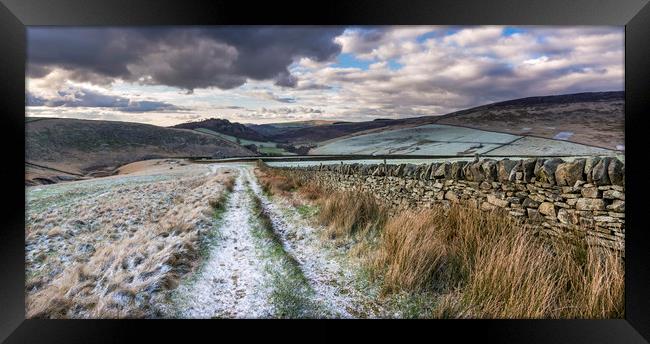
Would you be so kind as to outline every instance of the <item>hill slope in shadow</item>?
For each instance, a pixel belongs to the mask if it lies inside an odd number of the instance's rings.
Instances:
[[[256,154],[234,143],[212,136],[189,130],[160,127],[146,124],[123,122],[49,118],[26,122],[26,146],[25,159],[31,171],[41,171],[41,175],[54,174],[61,174],[94,176],[110,174],[116,167],[136,161],[154,158],[183,157],[213,157],[217,158],[256,155]]]

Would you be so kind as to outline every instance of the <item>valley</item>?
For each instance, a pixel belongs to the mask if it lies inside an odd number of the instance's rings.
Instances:
[[[578,156],[601,155],[611,156],[624,154],[623,107],[623,92],[600,92],[567,95],[525,98],[481,106],[440,116],[428,116],[399,119],[385,119],[361,122],[308,121],[264,124],[243,124],[215,118],[180,124],[167,128],[131,123],[66,119],[34,118],[27,121],[26,150],[26,185],[46,184],[115,174],[118,166],[145,159],[168,158],[189,158],[276,157],[300,155],[324,155],[333,156],[362,155],[371,156],[410,155],[431,158],[438,156],[473,156],[477,154],[488,156]]]

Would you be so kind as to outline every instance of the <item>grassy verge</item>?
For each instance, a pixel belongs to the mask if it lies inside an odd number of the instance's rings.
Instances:
[[[209,199],[208,203],[212,211],[213,228],[202,236],[199,243],[199,254],[202,261],[206,259],[210,252],[210,248],[216,244],[222,237],[221,233],[219,229],[224,212],[225,213],[234,188],[235,178],[230,178],[224,182],[225,189],[219,196]],[[196,272],[189,278],[194,278],[200,274]],[[199,271],[202,266],[200,264],[196,271]]]
[[[220,230],[224,215],[230,202],[235,183],[235,177],[230,177],[223,182],[224,190],[217,196],[208,199],[208,204],[212,212],[212,228],[198,237],[198,253],[196,260],[195,268],[189,273],[184,275],[181,282],[181,278],[179,275],[179,280],[173,289],[181,283],[186,284],[193,284],[199,278],[212,249],[223,237]],[[159,313],[176,318],[181,317],[180,310],[177,305],[183,303],[182,296],[177,293],[177,290],[172,290],[168,295],[167,303],[175,306],[171,308],[167,307],[164,311],[162,309]]]
[[[526,230],[524,225],[497,212],[487,212],[459,205],[450,208],[436,207],[429,209],[390,209],[373,196],[359,191],[333,191],[305,181],[299,174],[262,168],[260,173],[262,182],[270,193],[284,195],[288,193],[308,195],[319,211],[313,218],[325,226],[324,237],[330,240],[353,242],[350,253],[362,258],[372,280],[381,284],[382,294],[396,301],[395,307],[406,317],[493,318],[621,318],[624,313],[624,270],[622,258],[615,252],[572,242],[542,240]]]
[[[271,300],[276,308],[276,316],[283,318],[304,318],[315,317],[318,308],[311,300],[313,292],[296,259],[283,248],[282,241],[273,227],[273,223],[267,211],[258,197],[249,189],[248,192],[253,201],[253,207],[254,215],[252,219],[255,229],[253,233],[256,239],[264,242],[265,258],[270,258],[274,264],[267,265],[267,271],[271,276],[272,289]]]
[[[296,207],[296,211],[304,218],[310,218],[315,216],[318,215],[319,211],[319,207],[314,205],[304,204]]]

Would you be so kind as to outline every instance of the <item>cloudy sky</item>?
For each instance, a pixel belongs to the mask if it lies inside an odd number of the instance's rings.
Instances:
[[[55,27],[28,27],[28,47],[26,104],[28,116],[68,117],[127,121],[166,125],[212,117],[219,117],[246,123],[262,123],[317,119],[354,121],[442,114],[487,103],[523,97],[582,92],[624,90],[624,27],[515,27],[493,26],[458,27],[441,26],[355,27],[254,27],[67,28]]]

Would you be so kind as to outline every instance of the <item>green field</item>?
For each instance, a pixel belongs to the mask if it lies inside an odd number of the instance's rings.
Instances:
[[[237,138],[230,135],[224,134],[205,128],[197,128],[196,131],[202,132],[202,133],[220,137],[229,141],[232,142],[238,143],[243,146],[253,144],[257,146],[259,152],[263,154],[276,155],[295,155],[295,153],[289,152],[281,148],[277,148],[277,143],[268,141],[264,142],[260,141],[256,141],[244,139],[239,139],[239,143]]]

